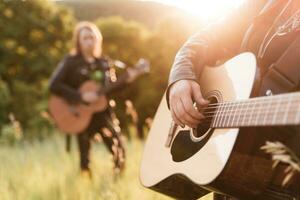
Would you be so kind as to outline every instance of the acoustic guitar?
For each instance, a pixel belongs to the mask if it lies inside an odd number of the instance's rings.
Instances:
[[[265,91],[268,95],[250,98],[253,93],[252,89],[255,82],[256,64],[256,57],[250,53],[243,53],[220,66],[214,67],[205,67],[198,79],[202,93],[211,103],[203,111],[205,118],[204,122],[199,124],[194,130],[188,127],[182,128],[174,124],[164,96],[156,114],[145,145],[140,172],[141,184],[154,190],[179,199],[197,199],[211,191],[229,195],[244,199],[256,199],[257,195],[263,195],[267,188],[283,188],[282,183],[288,165],[280,163],[276,168],[272,168],[273,162],[270,155],[260,149],[268,141],[279,141],[287,145],[293,143],[300,147],[300,140],[292,139],[298,134],[298,139],[300,132],[295,130],[300,123],[300,93],[272,94],[269,90]],[[300,190],[300,178],[296,175],[285,189],[292,192]],[[299,147],[296,155],[300,153]]]
[[[88,103],[71,104],[66,101],[63,97],[56,95],[51,95],[49,102],[49,110],[52,117],[57,127],[65,133],[68,134],[78,134],[86,129],[94,113],[99,112],[106,110],[108,106],[108,102],[106,94],[114,89],[114,84],[108,85],[103,87],[98,83],[94,81],[90,80],[85,82],[80,86],[78,90],[80,93],[89,92],[96,92],[98,95],[98,100],[92,103]],[[149,72],[150,66],[149,62],[144,59],[140,59],[133,69],[136,71],[136,76]],[[117,81],[122,83],[127,81],[128,77],[123,75]]]

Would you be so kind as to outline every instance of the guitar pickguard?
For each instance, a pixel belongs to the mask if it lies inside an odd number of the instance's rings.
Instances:
[[[197,142],[193,141],[191,138],[190,132],[189,130],[185,130],[179,131],[179,132],[176,136],[171,147],[171,152],[172,158],[174,162],[179,162],[184,161],[188,159],[198,152],[207,142],[210,138],[213,133],[213,129],[210,129],[203,139]]]

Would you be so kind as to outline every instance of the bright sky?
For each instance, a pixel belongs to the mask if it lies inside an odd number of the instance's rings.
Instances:
[[[162,3],[170,5],[173,5],[185,10],[200,18],[200,20],[210,20],[208,21],[214,20],[221,17],[225,14],[226,14],[243,2],[245,0],[152,0]]]

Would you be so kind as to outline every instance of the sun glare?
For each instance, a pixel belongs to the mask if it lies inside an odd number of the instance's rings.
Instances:
[[[176,6],[189,12],[199,18],[200,20],[205,21],[213,21],[223,16],[229,12],[233,9],[241,4],[244,0],[155,0],[161,3],[172,5]]]

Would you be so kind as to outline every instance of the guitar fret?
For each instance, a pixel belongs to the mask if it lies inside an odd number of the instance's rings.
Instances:
[[[236,109],[238,110],[237,114],[236,123],[238,126],[240,118],[242,113],[242,109]],[[240,105],[237,106],[240,108],[244,107],[243,106],[243,102],[242,101]]]
[[[298,104],[297,112],[296,115],[295,120],[295,124],[296,124],[300,123],[299,119],[300,121],[300,104]]]
[[[292,96],[293,95],[289,95],[287,107],[285,111],[283,123],[285,124],[287,121],[287,119],[289,112],[291,102],[292,98],[291,100]]]
[[[250,109],[249,107],[250,112],[249,116],[248,123],[245,124],[249,126],[250,125],[251,125],[253,114],[255,108],[254,104],[250,104]]]
[[[222,104],[220,108],[220,110],[217,124],[218,127],[221,127],[221,121],[223,113],[224,108],[224,104]]]
[[[289,115],[288,119],[289,118],[288,122],[289,121],[293,121],[294,124],[296,124],[294,120],[298,119],[297,118],[297,116],[299,112],[299,103],[294,103],[300,100],[300,98],[297,97],[295,93],[294,95],[293,93],[292,98],[291,104],[289,110],[295,114],[293,115]]]
[[[221,113],[219,126],[222,127],[223,127],[223,121],[225,117],[226,113],[226,108],[228,108],[227,104],[224,104],[223,106],[222,113]]]
[[[213,114],[211,126],[214,127],[215,127],[216,119],[218,108],[217,108],[214,115]]]
[[[219,106],[218,106],[216,114],[215,123],[215,127],[218,127],[220,115],[222,110],[222,104]]]
[[[265,114],[263,115],[265,115],[264,118],[262,125],[266,125],[268,123],[267,118],[268,120],[268,115],[269,115],[271,108],[270,110],[272,103],[272,98],[270,98],[270,103],[268,103],[267,110]]]
[[[216,109],[216,114],[215,112],[214,118],[213,127],[216,127],[217,125],[217,118],[218,120],[220,106],[219,105]]]
[[[231,107],[230,103],[227,103],[224,109],[224,113],[221,121],[221,125],[222,127],[226,127],[226,119],[228,122],[228,118],[230,114],[230,109],[231,109],[230,105]]]
[[[282,98],[279,98],[279,100],[277,100],[277,105],[275,104],[273,105],[276,105],[275,112],[273,116],[271,124],[274,125],[275,125],[277,121],[276,121],[279,108],[280,108],[280,105]]]
[[[236,108],[234,108],[233,116],[231,124],[231,127],[234,127],[235,114],[237,110],[238,106],[238,103],[235,104]]]
[[[228,119],[226,125],[225,123],[225,127],[229,127],[231,125],[229,125],[231,121],[231,115],[232,117],[231,113],[233,109],[234,111],[234,105],[236,104],[233,103],[229,103],[230,109],[229,108],[230,111],[228,115]]]
[[[230,109],[229,103],[224,103],[222,107],[219,119],[219,123],[218,126],[220,127],[224,127],[224,123],[226,119],[228,112],[227,113],[228,109]]]
[[[246,109],[245,109],[241,123],[241,125],[244,125],[245,127],[245,119],[247,116],[247,112],[249,107],[249,103],[246,103]],[[243,109],[243,106],[242,107]]]
[[[258,110],[256,114],[257,114],[256,121],[255,120],[255,125],[259,125],[259,119],[260,113],[261,111],[259,106],[260,104],[259,103],[261,102],[257,101],[254,103],[259,105],[257,106]],[[255,105],[255,107],[256,107],[256,106]]]

